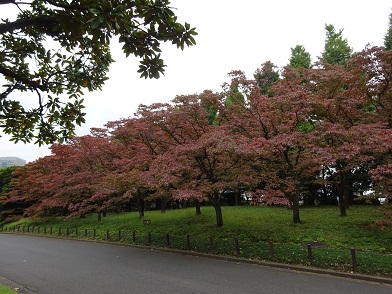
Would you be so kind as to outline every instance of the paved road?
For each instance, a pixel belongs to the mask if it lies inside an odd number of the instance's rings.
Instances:
[[[35,293],[45,294],[82,293],[119,293],[168,293],[172,294],[181,293],[226,293],[298,293],[302,294],[309,293],[330,293],[359,294],[363,293],[392,294],[391,286],[320,275],[310,274],[261,266],[190,256],[179,255],[158,251],[71,240],[63,240],[30,236],[0,234],[0,276],[16,282]]]

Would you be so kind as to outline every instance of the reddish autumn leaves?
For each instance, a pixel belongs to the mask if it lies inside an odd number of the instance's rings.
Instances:
[[[391,197],[392,103],[392,53],[376,46],[359,53],[345,66],[318,65],[310,69],[284,69],[281,79],[273,84],[267,96],[255,81],[246,79],[242,72],[231,72],[231,84],[224,85],[222,93],[207,91],[197,95],[179,96],[166,104],[141,105],[135,118],[109,122],[104,129],[95,129],[90,136],[76,137],[66,144],[52,146],[53,155],[40,159],[19,171],[7,201],[24,201],[32,204],[26,211],[27,215],[48,214],[83,215],[90,212],[102,213],[109,209],[122,210],[124,206],[135,205],[143,216],[145,200],[159,200],[162,205],[171,199],[201,202],[207,200],[215,207],[217,226],[222,226],[221,196],[224,191],[245,192],[253,196],[253,203],[289,205],[293,207],[293,222],[300,222],[299,201],[309,185],[328,181],[339,193],[341,215],[345,215],[346,202],[352,192],[353,175],[359,168],[372,178],[372,189]],[[329,177],[321,177],[327,169]]]

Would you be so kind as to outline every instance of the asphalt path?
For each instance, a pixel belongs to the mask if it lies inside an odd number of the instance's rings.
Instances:
[[[21,287],[23,293],[57,294],[70,293],[86,294],[93,293],[137,293],[168,293],[172,294],[179,293],[226,293],[293,293],[322,293],[329,294],[333,293],[356,294],[367,293],[392,294],[392,286],[329,276],[305,273],[263,266],[201,257],[182,255],[161,251],[119,246],[115,245],[80,241],[8,234],[0,234],[0,276],[6,280],[18,283]]]

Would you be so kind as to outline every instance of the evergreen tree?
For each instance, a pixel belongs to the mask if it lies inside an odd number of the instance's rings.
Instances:
[[[291,48],[291,57],[290,57],[288,66],[292,68],[298,69],[299,68],[310,68],[311,66],[311,55],[305,50],[304,46],[300,45],[297,45],[293,48]]]
[[[332,24],[325,25],[326,33],[326,38],[323,52],[321,58],[319,57],[320,60],[332,65],[340,65],[345,66],[350,58],[351,58],[353,53],[353,49],[348,45],[347,39],[343,38],[343,29],[341,29],[337,32]]]
[[[254,74],[254,77],[257,83],[257,85],[261,90],[262,94],[270,96],[272,96],[270,89],[273,83],[277,82],[280,78],[279,73],[277,66],[270,61],[269,60],[261,64],[261,68],[257,69]]]
[[[384,37],[384,45],[387,50],[392,50],[392,12],[389,16],[389,23],[388,30]]]

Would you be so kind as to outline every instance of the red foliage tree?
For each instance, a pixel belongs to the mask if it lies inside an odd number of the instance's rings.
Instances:
[[[152,160],[165,150],[165,145],[155,138],[159,137],[160,129],[146,119],[140,118],[134,118],[118,121],[110,122],[106,125],[109,129],[112,144],[116,144],[114,150],[117,155],[117,159],[113,163],[113,168],[111,173],[106,178],[105,183],[118,192],[118,196],[111,199],[112,202],[120,203],[125,201],[134,200],[138,209],[140,218],[144,216],[145,204],[146,199],[150,198],[153,193],[154,187],[150,184],[148,175]]]
[[[199,201],[206,197],[215,208],[217,225],[222,227],[223,221],[221,206],[221,192],[228,188],[237,187],[238,182],[233,179],[233,171],[238,161],[234,155],[235,141],[223,127],[214,124],[211,118],[211,109],[218,109],[220,96],[209,91],[205,91],[201,95],[178,96],[169,104],[164,105],[156,104],[149,107],[143,107],[139,112],[144,118],[150,121],[152,125],[160,127],[161,131],[153,141],[164,147],[164,151],[156,158],[151,166],[150,178],[156,189],[162,188],[167,193],[169,189],[174,189],[175,199],[191,199]]]
[[[50,214],[53,215],[72,215],[76,214],[83,215],[92,211],[97,212],[100,218],[102,212],[106,209],[109,197],[116,191],[108,189],[102,185],[102,179],[107,175],[113,155],[109,151],[108,138],[96,136],[85,136],[83,137],[76,137],[66,144],[58,144],[52,145],[51,150],[53,155],[42,158],[22,169],[17,178],[16,187],[10,194],[10,201],[15,201],[16,197],[20,197],[25,201],[33,203],[24,213],[29,216],[34,216]]]
[[[242,73],[233,73],[233,83],[242,91],[244,99],[237,99],[230,106],[225,108],[224,114],[225,122],[230,128],[232,133],[241,134],[245,143],[241,149],[248,160],[244,167],[246,171],[252,166],[253,172],[248,170],[248,174],[253,174],[254,179],[250,180],[256,188],[254,202],[259,203],[293,205],[293,221],[296,223],[300,222],[299,211],[299,199],[305,179],[313,175],[318,166],[313,157],[315,137],[314,133],[307,130],[303,127],[307,122],[309,103],[308,95],[301,86],[301,76],[297,71],[287,69],[283,76],[283,80],[276,82],[272,89],[275,94],[271,97],[263,94],[255,85],[253,81],[246,80]],[[231,98],[233,86],[229,86],[226,96]]]
[[[382,161],[387,163],[390,159],[392,136],[390,124],[390,112],[385,109],[391,110],[391,103],[385,95],[389,91],[389,86],[391,75],[391,67],[389,63],[392,55],[380,48],[367,48],[348,63],[347,67],[331,66],[325,66],[320,69],[309,70],[304,73],[306,81],[305,85],[312,94],[314,100],[312,114],[317,123],[317,132],[322,139],[318,155],[321,163],[325,166],[332,168],[332,174],[330,178],[339,192],[340,215],[345,217],[348,199],[353,192],[353,179],[354,171],[359,168],[370,170],[379,166]]]

